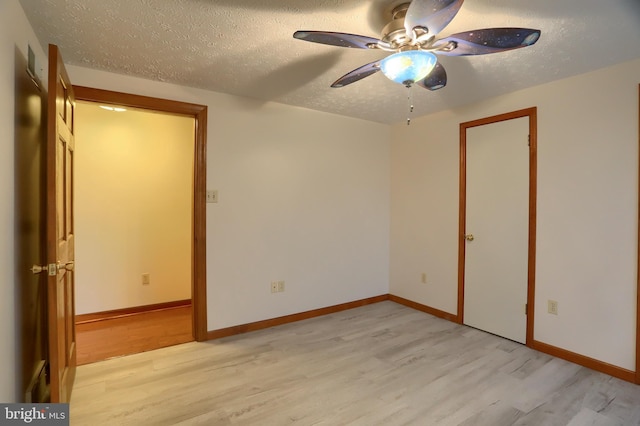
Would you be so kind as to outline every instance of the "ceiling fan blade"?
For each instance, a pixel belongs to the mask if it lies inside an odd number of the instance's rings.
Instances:
[[[370,37],[345,33],[318,31],[296,31],[293,35],[294,38],[306,41],[342,47],[367,49],[376,47],[380,39]]]
[[[350,84],[360,80],[373,74],[380,71],[380,61],[377,61],[364,65],[346,74],[334,82],[330,87],[336,88],[343,87]]]
[[[437,62],[434,68],[427,77],[415,83],[428,90],[433,91],[440,89],[446,86],[447,80],[447,75],[445,69],[440,62]]]
[[[453,41],[454,48],[450,50],[445,49],[437,51],[438,54],[453,56],[460,56],[488,54],[525,47],[535,44],[540,36],[541,30],[521,28],[493,28],[489,29],[483,29],[454,34],[450,36],[434,42],[434,48],[441,47]]]
[[[430,36],[438,33],[449,24],[449,23],[456,15],[460,9],[464,0],[413,0],[410,5],[406,13],[404,26],[408,36],[412,37],[415,28],[418,37],[426,32]]]

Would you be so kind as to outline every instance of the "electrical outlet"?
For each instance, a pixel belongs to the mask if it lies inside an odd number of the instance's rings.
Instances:
[[[427,282],[427,274],[423,272],[421,275],[421,282],[424,284],[428,283]]]
[[[271,293],[285,292],[285,283],[284,279],[279,281],[272,281],[270,285],[271,291]]]
[[[549,314],[558,315],[558,302],[553,300],[548,300],[548,312]]]
[[[150,274],[148,273],[143,273],[142,276],[142,285],[150,285]]]
[[[218,201],[218,191],[216,190],[207,190],[206,193],[206,202],[209,203],[217,203]]]

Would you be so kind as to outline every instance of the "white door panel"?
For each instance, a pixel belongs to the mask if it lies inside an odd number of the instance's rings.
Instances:
[[[521,343],[526,343],[526,320],[525,307],[527,296],[529,197],[529,152],[528,143],[529,125],[528,116],[466,129],[466,235],[473,234],[473,241],[466,241],[465,274],[464,323]]]

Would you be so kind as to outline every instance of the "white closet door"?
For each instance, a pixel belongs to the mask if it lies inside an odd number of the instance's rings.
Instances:
[[[526,319],[525,308],[527,297],[529,198],[529,149],[528,145],[529,125],[528,116],[467,129],[466,148],[466,236],[464,314],[464,324],[522,343],[526,343]]]

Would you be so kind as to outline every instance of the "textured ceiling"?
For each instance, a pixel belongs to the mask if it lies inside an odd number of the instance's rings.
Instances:
[[[407,89],[388,80],[380,73],[342,88],[329,88],[336,79],[357,67],[385,56],[383,51],[348,49],[294,40],[291,35],[297,30],[337,31],[379,37],[393,6],[404,2],[394,0],[20,0],[41,44],[55,43],[60,47],[66,63],[253,98],[264,101],[272,101],[384,123],[402,122],[407,116]],[[488,27],[524,27],[540,29],[543,35],[535,46],[492,55],[465,57],[439,57],[448,74],[448,86],[433,93],[415,86],[413,90],[414,115],[422,115],[471,103],[501,94],[589,71],[640,57],[640,0],[467,0],[459,13],[440,35]]]

